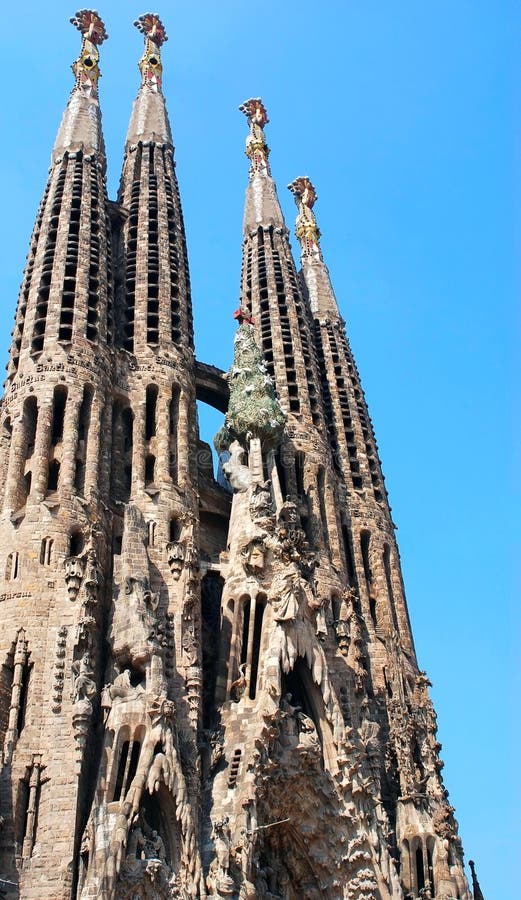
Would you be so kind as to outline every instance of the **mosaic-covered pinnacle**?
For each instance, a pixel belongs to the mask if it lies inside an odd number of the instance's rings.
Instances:
[[[75,16],[71,17],[70,22],[79,30],[83,37],[95,45],[99,45],[105,41],[108,37],[104,24],[97,11],[84,9],[78,11]]]
[[[75,16],[70,19],[71,23],[79,30],[83,38],[80,54],[77,60],[73,63],[72,67],[76,80],[76,87],[88,96],[97,96],[97,83],[101,74],[99,68],[99,52],[97,48],[108,36],[103,22],[96,11],[83,9],[77,12]]]
[[[145,38],[149,38],[160,48],[168,39],[166,31],[162,22],[157,13],[146,13],[139,17],[134,23],[135,27],[144,34]]]
[[[317,198],[315,187],[307,176],[300,176],[288,185],[288,189],[293,193],[298,210],[295,233],[301,245],[303,257],[316,256],[321,256],[319,243],[320,233],[315,216],[312,210]]]
[[[269,121],[266,110],[260,98],[250,98],[240,105],[239,109],[247,117],[250,128],[250,133],[246,140],[246,154],[251,161],[250,175],[260,172],[270,175],[270,171],[268,161],[268,156],[270,151],[265,138],[264,131],[264,127]]]
[[[156,93],[161,91],[163,69],[160,52],[160,48],[168,39],[165,29],[158,15],[154,13],[148,13],[139,17],[134,24],[145,37],[145,50],[139,62],[139,66],[142,77],[142,84],[147,86],[152,91]]]
[[[340,316],[338,306],[327,267],[323,260],[320,245],[320,233],[313,210],[317,197],[316,190],[308,176],[299,176],[287,188],[293,193],[298,210],[295,232],[301,246],[302,273],[307,290],[310,306],[314,316]]]

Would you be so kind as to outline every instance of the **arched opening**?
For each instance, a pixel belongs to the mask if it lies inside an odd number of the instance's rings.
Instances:
[[[52,557],[53,539],[49,537],[45,537],[41,542],[40,553],[40,564],[45,566],[49,566],[51,562]]]
[[[354,586],[356,584],[355,569],[349,531],[346,523],[342,523],[342,534],[347,575],[350,585]]]
[[[417,888],[418,892],[424,889],[425,885],[425,878],[422,847],[418,846],[415,852],[416,872]]]
[[[178,444],[177,437],[179,418],[179,401],[180,391],[177,385],[172,385],[172,394],[169,406],[169,474],[175,484],[178,480]]]
[[[60,462],[57,460],[52,460],[49,465],[47,489],[47,493],[51,493],[57,491],[58,487],[59,476],[60,470]]]
[[[180,537],[181,527],[179,521],[175,517],[171,517],[169,521],[169,542],[173,542],[178,541]]]
[[[224,581],[218,572],[209,570],[203,578],[201,584],[202,644],[203,686],[203,728],[210,728],[215,718],[215,695],[219,654],[219,640],[221,600]]]
[[[63,438],[63,432],[65,412],[68,391],[67,387],[59,385],[54,389],[53,406],[53,412],[51,432],[51,445],[55,446],[61,442]]]
[[[333,593],[331,600],[331,604],[333,619],[334,622],[338,622],[341,617],[341,609],[342,603],[341,598],[337,595]]]
[[[113,795],[112,798],[113,801],[119,801],[121,797],[127,766],[130,742],[126,739],[121,746],[121,750],[119,755],[117,772]]]
[[[76,530],[71,534],[69,544],[69,556],[79,556],[83,550],[84,544],[84,535],[80,530]]]
[[[262,634],[262,627],[263,619],[266,603],[266,597],[263,595],[258,595],[255,604],[255,611],[253,629],[253,641],[250,672],[249,679],[249,697],[253,700],[256,696]]]
[[[155,384],[149,384],[146,389],[145,420],[145,440],[148,441],[156,435],[156,413],[158,393],[158,386]]]
[[[150,486],[154,484],[155,479],[155,475],[156,457],[152,454],[147,454],[145,461],[145,485]]]
[[[179,871],[181,864],[182,843],[180,826],[176,816],[176,810],[175,799],[165,785],[161,784],[158,791],[151,796],[148,791],[144,794],[140,811],[140,816],[144,826],[148,826],[148,831],[155,831],[162,840],[166,862],[175,871]]]
[[[5,572],[5,581],[10,581],[16,579],[18,573],[18,569],[19,565],[18,562],[19,556],[17,550],[7,555],[6,559]]]
[[[247,661],[248,649],[248,642],[250,621],[251,599],[248,595],[242,599],[242,623],[241,644],[240,661],[241,665],[245,665]]]
[[[364,573],[368,591],[369,593],[372,580],[372,574],[370,566],[369,557],[370,532],[365,530],[360,533],[360,545],[362,557]]]
[[[312,674],[303,658],[299,656],[294,667],[289,673],[282,673],[282,695],[291,694],[292,704],[301,707],[303,713],[311,719],[316,729],[322,750],[325,764],[329,768],[335,768],[336,756],[331,726],[327,720],[325,707],[321,692],[313,680]]]
[[[147,546],[152,547],[152,549],[155,545],[155,541],[156,525],[155,521],[148,521],[146,525],[147,529]]]
[[[23,666],[21,679],[20,692],[18,702],[17,731],[17,736],[20,736],[25,726],[26,720],[27,705],[28,699],[31,668],[27,660]]]
[[[83,495],[85,488],[86,460],[87,454],[86,448],[91,417],[93,394],[93,389],[89,384],[84,387],[82,403],[80,407],[78,423],[78,437],[76,451],[76,457],[74,479],[74,489],[78,494]]]
[[[116,400],[113,405],[112,428],[112,455],[111,488],[113,499],[117,502],[126,502],[130,499],[132,479],[133,422],[133,414],[128,402]]]

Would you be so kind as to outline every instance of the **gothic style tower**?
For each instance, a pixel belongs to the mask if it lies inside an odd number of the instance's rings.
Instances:
[[[157,14],[145,14],[135,23],[145,39],[140,85],[131,115],[117,202],[108,202],[97,90],[99,46],[108,35],[97,13],[82,9],[73,20],[83,37],[73,90],[53,150],[51,170],[33,234],[17,311],[0,426],[2,440],[0,538],[2,632],[0,640],[0,888],[15,900],[167,900],[173,898],[400,900],[423,897],[470,900],[457,828],[443,783],[428,678],[417,667],[394,532],[371,420],[319,243],[313,184],[303,176],[293,182],[302,270],[297,272],[268,160],[266,109],[258,98],[241,105],[250,126],[245,150],[251,163],[244,218],[243,266],[233,361],[229,375],[195,361],[186,241],[162,82],[161,50],[168,37]],[[198,436],[196,397],[228,410],[216,440],[223,471],[215,481]]]
[[[2,608],[1,731],[3,747],[0,785],[3,822],[0,838],[2,849],[2,874],[19,889],[20,896],[45,896],[70,897],[74,876],[72,860],[79,850],[79,832],[92,798],[91,748],[99,740],[93,717],[103,669],[104,598],[111,568],[111,523],[108,508],[109,470],[104,435],[110,424],[108,401],[111,381],[112,297],[111,232],[105,181],[105,158],[98,99],[99,47],[107,36],[102,21],[94,12],[82,11],[72,20],[83,36],[80,55],[73,66],[75,83],[53,148],[50,173],[34,229],[18,305],[5,394],[2,404]]]

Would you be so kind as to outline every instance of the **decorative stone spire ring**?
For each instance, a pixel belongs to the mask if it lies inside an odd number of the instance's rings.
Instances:
[[[246,154],[250,160],[251,164],[250,171],[250,177],[259,172],[270,175],[270,171],[268,161],[268,156],[270,151],[265,138],[264,131],[264,127],[269,121],[266,110],[260,98],[250,98],[243,103],[239,108],[247,117],[250,128],[250,133],[246,140]]]
[[[160,48],[168,39],[165,28],[157,14],[146,13],[137,19],[134,24],[145,37],[145,50],[139,62],[139,66],[142,77],[142,84],[147,86],[155,93],[161,92],[163,67],[161,61]]]
[[[79,57],[71,67],[76,78],[76,87],[88,96],[96,96],[98,79],[101,75],[99,68],[99,57],[98,46],[108,38],[104,23],[95,10],[83,10],[78,11],[70,21],[82,34],[83,40]]]
[[[317,199],[315,187],[307,176],[300,176],[287,186],[293,194],[298,208],[295,233],[300,242],[303,256],[315,256],[322,257],[319,244],[320,232],[312,209]]]

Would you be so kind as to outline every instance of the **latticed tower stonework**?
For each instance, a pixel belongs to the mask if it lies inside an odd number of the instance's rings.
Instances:
[[[371,420],[319,243],[314,187],[306,176],[289,185],[296,201],[302,269],[297,270],[268,160],[266,108],[258,97],[241,104],[250,128],[245,148],[250,164],[244,219],[243,264],[233,363],[228,374],[195,360],[186,240],[162,84],[161,49],[168,37],[157,14],[145,14],[136,23],[145,40],[140,85],[131,115],[117,202],[108,201],[98,93],[99,47],[108,35],[97,12],[81,10],[73,20],[83,38],[72,91],[53,150],[50,173],[33,234],[18,304],[1,415],[0,634],[0,890],[25,900],[136,900],[189,897],[382,900],[427,897],[470,899],[456,824],[443,782],[428,680],[417,664],[402,582],[398,551]],[[216,440],[222,468],[216,481],[198,436],[196,399],[204,400],[226,414]]]

